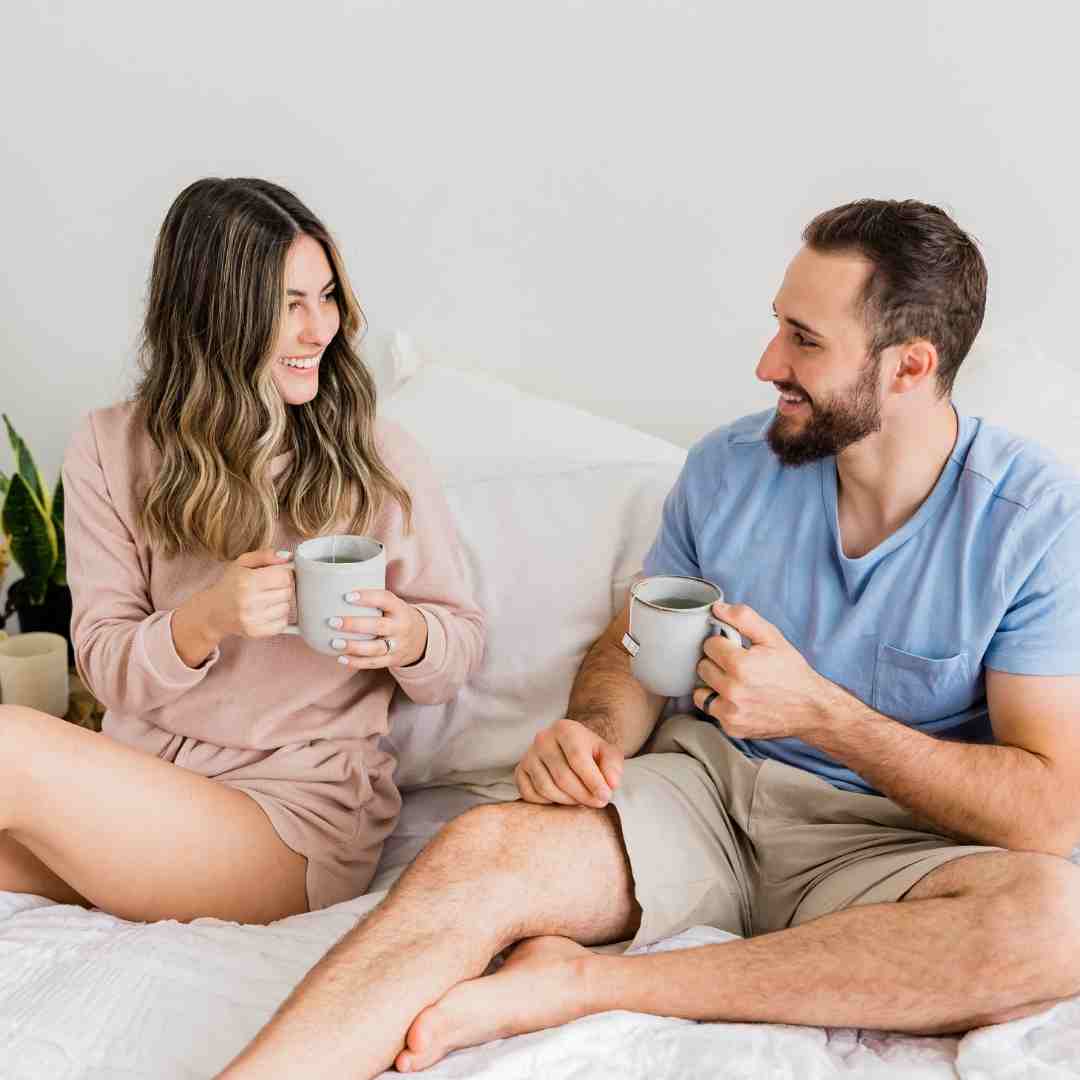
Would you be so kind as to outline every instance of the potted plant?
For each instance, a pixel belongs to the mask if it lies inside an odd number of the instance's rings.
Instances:
[[[50,496],[28,448],[5,414],[3,418],[15,458],[15,472],[9,477],[0,471],[0,521],[11,556],[24,575],[10,586],[4,611],[0,614],[0,630],[13,612],[17,614],[21,631],[47,631],[60,634],[68,640],[69,661],[73,663],[73,652],[70,641],[71,595],[67,584],[63,518],[62,476]]]

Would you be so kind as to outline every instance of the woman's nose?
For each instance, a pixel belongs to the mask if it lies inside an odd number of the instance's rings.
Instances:
[[[331,341],[337,331],[340,319],[335,306],[329,305],[327,309],[318,311],[306,320],[301,339],[305,342],[323,349]]]

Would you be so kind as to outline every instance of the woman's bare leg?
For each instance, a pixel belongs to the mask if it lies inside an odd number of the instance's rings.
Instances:
[[[25,847],[6,834],[0,832],[0,891],[31,894],[44,897],[65,904],[89,906],[89,902],[52,871]]]
[[[227,920],[263,923],[306,910],[306,860],[283,844],[259,805],[244,793],[51,716],[15,706],[0,706],[0,829],[90,904],[123,918],[145,921],[213,916]]]

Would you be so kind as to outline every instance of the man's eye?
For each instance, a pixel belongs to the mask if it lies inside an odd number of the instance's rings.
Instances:
[[[793,335],[793,339],[800,347],[815,348],[819,347],[817,343],[810,340],[800,333],[796,331]]]

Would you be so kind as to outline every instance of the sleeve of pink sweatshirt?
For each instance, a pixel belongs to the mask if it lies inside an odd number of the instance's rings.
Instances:
[[[396,424],[380,420],[378,428],[380,450],[387,466],[412,497],[412,531],[404,535],[397,500],[386,500],[375,535],[388,541],[387,589],[418,608],[427,622],[428,640],[424,658],[409,667],[388,669],[405,693],[418,704],[433,704],[448,701],[479,666],[484,650],[485,619],[473,598],[463,551],[448,502],[429,459],[415,440]]]
[[[77,670],[91,691],[108,709],[137,714],[170,704],[205,678],[220,656],[216,648],[200,668],[190,669],[176,652],[171,629],[172,610],[155,611],[149,595],[145,557],[110,493],[91,416],[84,421],[72,437],[63,464],[67,574],[73,600],[72,633]]]

